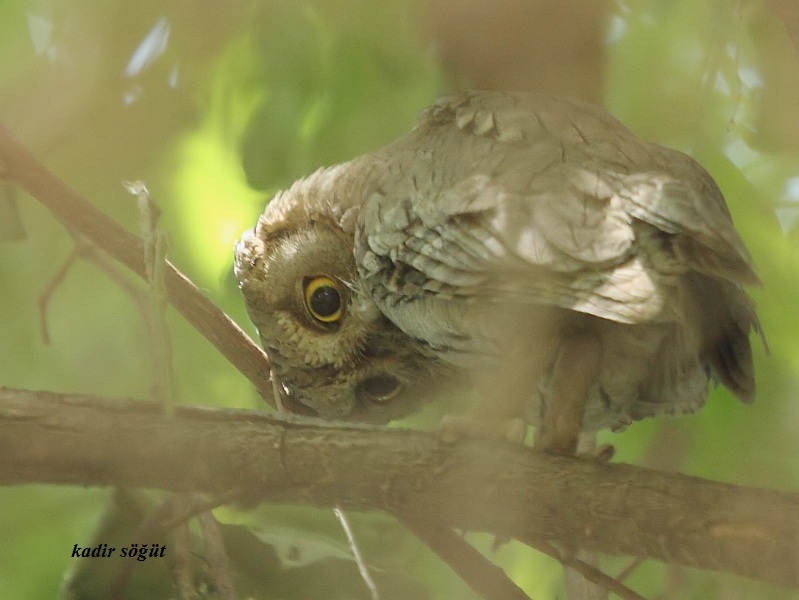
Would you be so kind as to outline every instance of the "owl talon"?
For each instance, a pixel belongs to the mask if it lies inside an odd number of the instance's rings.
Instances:
[[[612,459],[615,454],[615,447],[610,444],[602,444],[596,448],[594,452],[586,455],[587,458],[590,458],[601,464],[606,464]]]
[[[590,451],[581,452],[579,451],[574,454],[575,457],[579,459],[595,462],[598,464],[608,464],[615,454],[615,447],[610,444],[603,444]]]

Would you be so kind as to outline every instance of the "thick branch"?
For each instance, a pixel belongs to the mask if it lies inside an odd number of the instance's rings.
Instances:
[[[0,484],[31,483],[138,486],[176,491],[203,491],[227,496],[238,490],[241,499],[363,509],[380,509],[417,521],[526,539],[548,539],[565,548],[584,548],[610,554],[649,557],[672,563],[732,572],[783,585],[799,586],[799,495],[737,486],[617,464],[602,464],[571,458],[542,456],[520,446],[475,441],[447,444],[428,434],[405,430],[364,427],[264,415],[254,412],[183,408],[171,419],[165,418],[155,404],[0,389]]]
[[[16,183],[49,209],[62,224],[79,233],[140,276],[145,277],[144,252],[141,240],[115,222],[112,218],[98,210],[48,170],[19,143],[8,129],[0,125],[0,178]],[[206,298],[192,282],[168,261],[166,261],[165,285],[169,299],[176,309],[244,375],[254,384],[262,396],[271,401],[272,393],[266,355],[230,318]]]

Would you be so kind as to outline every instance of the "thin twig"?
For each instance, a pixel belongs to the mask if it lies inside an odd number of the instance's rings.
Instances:
[[[348,540],[349,546],[356,563],[362,579],[369,590],[372,600],[380,600],[380,596],[376,585],[370,574],[367,566],[364,561],[347,518],[343,511],[338,507],[334,507],[334,513],[338,520]]]
[[[150,314],[148,299],[141,287],[137,287],[121,271],[117,262],[113,261],[88,239],[72,230],[67,230],[74,241],[74,247],[70,254],[39,296],[38,305],[43,343],[47,345],[51,342],[48,313],[53,296],[63,283],[78,258],[83,260],[99,269],[103,274],[120,288],[126,295],[134,300],[144,323],[148,336],[152,335],[153,323]]]
[[[160,401],[167,416],[173,416],[176,400],[176,390],[171,337],[166,319],[167,297],[165,290],[164,269],[168,247],[165,232],[161,231],[158,225],[158,221],[161,211],[152,201],[144,182],[137,181],[124,183],[127,190],[136,197],[140,216],[140,231],[144,244],[145,271],[147,284],[148,312],[151,316],[153,325],[150,331],[150,340],[153,376],[153,396]]]
[[[49,330],[49,323],[48,312],[51,299],[54,294],[61,286],[72,267],[79,256],[79,251],[76,245],[56,273],[50,280],[40,295],[38,301],[39,316],[42,339],[43,344],[50,345],[51,341]]]
[[[644,562],[642,558],[637,557],[629,561],[629,563],[616,575],[615,579],[621,582],[625,581],[635,569],[639,566]]]
[[[17,184],[51,211],[63,225],[83,235],[104,251],[139,275],[145,278],[145,267],[142,241],[92,205],[48,170],[20,144],[8,129],[0,125],[0,178]],[[167,260],[164,275],[166,290],[172,305],[244,375],[251,381],[264,399],[273,404],[268,361],[265,353],[223,312],[206,298],[193,283]]]
[[[597,585],[608,591],[616,594],[623,600],[646,600],[646,599],[596,567],[585,562],[575,556],[564,554],[549,542],[530,539],[519,539],[524,543],[559,561],[564,566],[569,568],[583,576],[586,580]]]
[[[451,529],[429,522],[422,523],[408,517],[398,517],[399,521],[447,564],[468,586],[485,600],[531,600],[529,596],[514,583],[501,568],[493,564],[465,540]]]
[[[568,600],[608,600],[608,589],[599,583],[590,579],[568,564],[563,564],[564,578],[564,583]],[[573,558],[601,573],[601,571],[598,566],[598,558],[596,552],[578,551]]]

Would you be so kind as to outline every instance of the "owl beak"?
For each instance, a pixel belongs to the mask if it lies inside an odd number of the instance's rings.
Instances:
[[[321,387],[309,385],[308,390],[291,382],[287,385],[273,369],[270,375],[276,407],[279,411],[303,416],[316,417],[333,420],[345,420],[350,419],[355,407],[355,398],[348,386],[332,390]]]
[[[272,369],[270,376],[276,408],[279,412],[283,412],[305,416],[318,416],[317,412],[310,407],[292,398],[289,391]]]

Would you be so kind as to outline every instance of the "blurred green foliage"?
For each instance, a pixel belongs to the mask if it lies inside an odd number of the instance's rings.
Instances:
[[[161,224],[171,240],[170,258],[250,332],[230,271],[232,245],[244,229],[252,226],[270,194],[310,171],[377,147],[412,127],[417,111],[447,87],[430,42],[423,37],[419,2],[244,0],[229,3],[5,0],[0,4],[0,118],[58,175],[102,209],[136,232],[137,212],[121,181],[143,179],[164,213]],[[667,421],[639,423],[623,433],[601,435],[617,447],[617,459],[753,485],[796,490],[799,479],[799,411],[795,398],[799,385],[799,253],[799,142],[795,99],[799,83],[796,52],[782,22],[755,0],[732,3],[651,0],[616,4],[608,29],[606,104],[615,115],[645,137],[693,154],[718,180],[765,284],[754,292],[772,355],[755,342],[759,391],[756,404],[744,408],[719,388],[700,414]],[[35,202],[20,194],[18,204],[27,239],[0,242],[0,385],[147,398],[152,380],[146,331],[134,298],[95,266],[79,261],[61,282],[45,307],[51,344],[44,344],[37,302],[73,248],[72,238]],[[110,491],[33,486],[0,489],[0,598],[53,598],[69,565],[71,546],[89,542],[100,520]],[[327,590],[327,598],[359,597],[345,539],[330,510],[266,507],[250,512],[217,511],[225,521],[246,524],[276,555],[280,569],[302,568],[304,586]],[[351,515],[355,532],[367,560],[379,575],[384,597],[465,598],[471,594],[450,570],[388,518],[378,515]],[[174,313],[170,316],[179,402],[252,408],[259,405],[250,385]],[[730,577],[692,572],[649,562],[637,569],[628,583],[648,598],[663,593],[675,598],[795,598],[799,595]],[[535,598],[560,598],[561,570],[552,561],[512,542],[491,554],[489,537],[469,533],[469,537]],[[290,597],[251,577],[257,563],[243,585],[254,598]],[[610,558],[603,564],[615,573],[626,561]],[[293,536],[293,552],[277,552]]]

